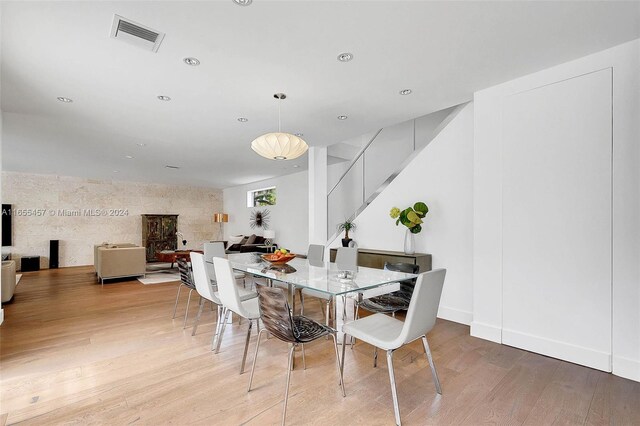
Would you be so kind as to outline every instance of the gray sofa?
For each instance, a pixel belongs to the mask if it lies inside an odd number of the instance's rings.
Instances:
[[[263,251],[258,247],[265,245],[265,238],[254,234],[250,236],[244,236],[242,240],[238,243],[229,245],[226,250],[227,253],[237,253],[258,252]],[[275,243],[272,245],[277,246]]]

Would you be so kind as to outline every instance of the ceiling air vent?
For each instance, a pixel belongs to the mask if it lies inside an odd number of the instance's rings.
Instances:
[[[116,39],[121,40],[153,52],[157,52],[165,34],[152,29],[143,25],[134,22],[118,15],[114,15],[114,19],[111,31],[111,37]]]

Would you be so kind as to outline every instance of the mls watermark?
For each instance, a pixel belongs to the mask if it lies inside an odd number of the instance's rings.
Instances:
[[[55,217],[122,217],[130,215],[128,209],[98,208],[65,209],[43,209],[39,208],[33,209],[21,209],[15,208],[10,211],[13,216],[32,217],[42,217],[46,216]]]

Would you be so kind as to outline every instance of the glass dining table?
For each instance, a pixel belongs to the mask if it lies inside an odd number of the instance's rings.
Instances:
[[[284,265],[273,265],[263,260],[259,253],[243,253],[239,254],[229,254],[228,259],[235,270],[244,272],[259,277],[265,278],[275,285],[279,284],[287,286],[290,306],[295,313],[295,288],[308,289],[324,294],[333,300],[336,311],[338,311],[337,302],[342,298],[342,321],[347,320],[347,296],[355,296],[368,290],[410,279],[416,278],[418,275],[359,266],[355,268],[329,262],[313,262],[303,258],[295,258]],[[339,323],[334,326],[340,332]],[[336,320],[339,315],[335,315]]]

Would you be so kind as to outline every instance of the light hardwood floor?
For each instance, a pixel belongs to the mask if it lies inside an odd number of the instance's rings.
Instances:
[[[144,286],[135,280],[97,285],[92,267],[81,267],[24,273],[13,303],[5,306],[5,320],[0,329],[1,394],[0,424],[154,424],[251,425],[278,424],[281,418],[287,346],[273,338],[262,343],[252,392],[246,393],[248,374],[238,375],[247,324],[228,326],[220,354],[210,352],[215,314],[207,309],[196,336],[191,337],[191,328],[182,329],[182,318],[170,319],[177,283]],[[429,369],[419,342],[398,350],[395,363],[402,419],[405,424],[591,424],[640,425],[640,384],[598,371],[470,337],[468,327],[441,320],[428,336],[443,387],[443,396],[436,395]],[[346,353],[345,372],[346,398],[341,397],[331,342],[323,339],[307,346],[307,369],[302,371],[300,362],[292,375],[287,424],[345,424],[390,425],[394,421],[385,356],[380,356],[378,368],[372,368],[372,348],[361,342]],[[185,291],[177,314],[183,313],[187,295]],[[316,308],[315,316],[322,316],[316,303],[307,303],[308,308]],[[249,362],[253,359],[255,336],[251,340]],[[190,319],[194,319],[197,303],[192,303]]]

